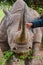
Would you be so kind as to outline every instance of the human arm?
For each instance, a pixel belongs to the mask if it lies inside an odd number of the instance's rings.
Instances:
[[[30,23],[26,23],[27,28],[32,27],[32,28],[43,27],[43,19],[38,19],[36,20],[35,20]]]

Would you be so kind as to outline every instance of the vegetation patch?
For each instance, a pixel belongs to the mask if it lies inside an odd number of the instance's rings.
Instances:
[[[0,22],[4,16],[4,14],[1,8],[0,11]]]
[[[31,59],[31,57],[32,51],[25,53],[22,55],[23,54],[19,55],[15,54],[13,51],[9,50],[10,51],[3,52],[3,56],[4,55],[1,59],[0,57],[0,64],[5,65],[10,58],[14,56],[17,58],[21,59],[19,60],[24,60],[26,58]],[[4,60],[2,62],[1,60],[4,58]],[[26,54],[27,54],[27,55],[26,56]]]

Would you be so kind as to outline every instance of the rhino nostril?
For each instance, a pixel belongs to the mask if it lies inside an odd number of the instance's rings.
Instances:
[[[31,47],[28,48],[31,49]]]
[[[13,49],[14,50],[16,50],[15,46]]]

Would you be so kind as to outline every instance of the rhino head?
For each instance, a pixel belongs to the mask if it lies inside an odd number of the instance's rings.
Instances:
[[[21,23],[21,29],[19,31],[15,32],[15,29],[16,29],[16,25],[19,25],[15,22],[16,24],[14,24],[12,25],[12,23],[14,23],[14,20],[13,19],[16,19],[12,17],[16,16],[17,19],[17,17],[16,14],[12,14],[7,11],[5,9],[3,10],[7,18],[9,18],[7,19],[6,24],[7,27],[8,27],[7,32],[8,32],[7,35],[8,36],[8,43],[12,51],[14,51],[15,53],[26,53],[26,52],[29,52],[29,48],[31,44],[29,44],[29,37],[30,37],[30,35],[28,29],[26,28],[26,25],[25,26],[26,22],[25,22],[25,8],[22,14],[21,14],[22,16],[21,17],[22,17],[22,21],[21,21],[21,19],[20,19],[20,22],[23,22]],[[11,26],[9,25],[11,23]],[[12,21],[13,20],[13,22]],[[14,15],[14,16],[13,15]],[[18,27],[18,26],[17,26]]]

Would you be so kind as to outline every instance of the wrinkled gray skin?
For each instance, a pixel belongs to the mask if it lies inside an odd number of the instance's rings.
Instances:
[[[23,12],[24,6],[25,6],[26,9],[26,11],[25,11],[25,20],[26,22],[30,22],[40,17],[40,15],[36,11],[31,8],[29,8],[23,0],[17,0],[14,4],[13,6],[9,12],[7,12],[4,9],[5,17],[3,18],[2,23],[0,24],[0,46],[2,48],[2,51],[4,50],[5,51],[5,50],[8,50],[10,46],[11,51],[14,48],[15,44],[14,44],[15,42],[14,39],[15,39],[15,35],[18,29],[18,26],[19,26],[20,20],[22,21],[21,13]],[[32,42],[38,42],[41,43],[42,34],[40,28],[33,29],[33,33],[31,29],[28,29],[29,32],[29,43],[32,43]],[[34,40],[33,40],[33,36],[34,36]],[[9,44],[9,47],[8,47]],[[25,5],[26,5],[26,6]]]

